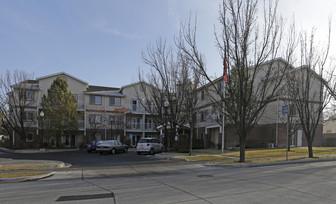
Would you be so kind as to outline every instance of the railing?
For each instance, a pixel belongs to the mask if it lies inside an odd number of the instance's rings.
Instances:
[[[206,124],[207,126],[218,125],[219,124],[216,119],[209,118],[206,120]]]
[[[86,107],[85,102],[83,101],[78,101],[77,105],[78,109],[85,109]]]
[[[150,113],[155,114],[156,112],[154,107],[153,106],[148,108],[146,108],[142,106],[135,105],[131,105],[127,107],[132,113]]]
[[[78,120],[78,127],[80,130],[84,130],[85,128],[85,121],[83,120]]]

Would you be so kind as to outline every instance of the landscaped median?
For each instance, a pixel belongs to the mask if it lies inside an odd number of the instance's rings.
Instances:
[[[225,165],[240,164],[246,164],[267,163],[280,162],[287,161],[300,160],[332,158],[336,158],[336,147],[314,147],[313,150],[314,154],[314,158],[308,158],[308,147],[301,147],[299,148],[292,148],[288,153],[288,157],[286,156],[287,152],[286,149],[246,149],[245,156],[246,163],[239,163],[240,152],[238,151],[227,150],[223,153],[215,154],[210,154],[202,153],[198,152],[191,156],[175,156],[175,158],[184,159],[191,162],[199,162],[209,164],[214,164],[216,165],[221,164]]]
[[[33,178],[39,178],[45,176],[50,176],[53,171],[55,168],[64,167],[64,163],[63,162],[53,161],[37,160],[39,161],[33,160],[16,160],[12,159],[0,158],[0,181],[5,181],[3,180],[10,179],[8,180],[15,178],[19,180],[21,179],[22,181],[26,180],[30,180]]]

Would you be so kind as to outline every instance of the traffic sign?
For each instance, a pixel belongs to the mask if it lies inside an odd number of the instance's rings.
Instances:
[[[282,105],[282,114],[284,115],[288,114],[288,105],[284,105],[283,107]]]

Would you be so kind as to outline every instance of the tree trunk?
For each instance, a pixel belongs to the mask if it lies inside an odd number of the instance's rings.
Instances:
[[[313,158],[313,148],[312,150],[313,143],[312,145],[313,141],[310,139],[306,140],[308,141],[308,148],[309,158]]]
[[[193,126],[190,131],[190,137],[189,150],[189,156],[193,155],[192,154],[192,148],[193,134]]]
[[[240,136],[240,159],[239,161],[240,163],[245,162],[245,150],[246,136],[242,136],[241,138]]]

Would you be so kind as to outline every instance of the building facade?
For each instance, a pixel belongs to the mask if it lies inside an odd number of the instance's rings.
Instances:
[[[55,146],[55,136],[51,135],[43,135],[43,127],[41,121],[44,118],[39,115],[42,109],[41,106],[42,96],[47,94],[47,91],[54,80],[59,76],[68,83],[68,90],[74,95],[77,100],[78,124],[78,129],[77,133],[66,135],[62,135],[61,140],[62,146],[67,148],[80,147],[93,140],[100,140],[117,139],[131,146],[135,146],[138,140],[143,137],[160,137],[153,119],[153,115],[146,112],[139,100],[136,90],[140,88],[140,83],[131,84],[120,88],[96,86],[89,85],[88,83],[66,73],[63,72],[37,78],[36,80],[31,80],[30,83],[25,85],[27,98],[31,101],[24,109],[24,116],[25,125],[28,131],[26,137],[20,137],[18,133],[13,130],[13,145],[31,148],[37,148],[43,146]]]
[[[42,138],[42,131],[41,122],[42,118],[38,116],[41,111],[41,99],[43,95],[47,94],[47,91],[54,80],[58,77],[63,78],[68,84],[68,88],[77,100],[78,123],[79,131],[75,134],[63,135],[61,141],[65,147],[79,147],[93,140],[100,140],[117,139],[131,146],[136,146],[137,142],[140,138],[151,137],[162,139],[162,126],[155,123],[155,118],[160,116],[154,112],[149,110],[154,110],[153,103],[146,102],[144,95],[144,89],[149,85],[140,82],[126,85],[119,88],[88,85],[90,84],[66,73],[62,72],[56,74],[40,77],[35,80],[30,80],[25,93],[25,97],[32,102],[24,110],[26,127],[30,127],[25,138],[19,137],[13,130],[13,143],[28,147],[38,147],[45,143],[52,146],[55,138],[51,135]],[[198,89],[198,97],[196,129],[194,131],[197,140],[202,142],[202,148],[221,148],[224,137],[224,148],[234,148],[239,145],[239,138],[235,130],[229,123],[225,122],[224,128],[221,124],[223,120],[221,105],[215,104],[213,99],[219,99],[212,85],[206,84]],[[279,92],[278,96],[268,104],[260,119],[247,138],[246,147],[285,147],[287,143],[287,116],[283,111],[283,107],[288,106],[289,97],[285,92]],[[291,136],[288,141],[292,147],[308,146],[301,126],[297,126],[291,129]],[[321,146],[323,142],[322,135],[322,120],[318,126],[314,142],[314,146]],[[222,77],[213,81],[218,90],[223,92],[225,88]],[[280,58],[271,66],[275,66],[275,70],[281,70],[287,63]],[[295,110],[291,110],[291,117],[298,118]],[[311,92],[318,92],[318,87],[312,86]],[[291,68],[290,74],[294,74],[297,69]]]

